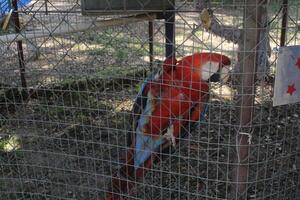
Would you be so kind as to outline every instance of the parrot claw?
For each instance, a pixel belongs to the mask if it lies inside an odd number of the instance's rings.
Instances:
[[[174,126],[172,125],[167,129],[167,133],[163,135],[163,137],[172,143],[173,147],[177,146],[176,145],[176,143],[175,138],[173,134],[174,130]]]

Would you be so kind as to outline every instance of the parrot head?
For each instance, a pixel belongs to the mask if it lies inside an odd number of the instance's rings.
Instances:
[[[216,82],[220,81],[225,82],[228,80],[229,74],[228,76],[229,71],[228,67],[231,63],[230,59],[226,56],[220,54],[214,53],[195,53],[195,54],[188,56],[185,57],[178,61],[178,66],[183,66],[183,68],[181,76],[185,75],[190,69],[192,74],[198,74],[202,81],[212,82]]]

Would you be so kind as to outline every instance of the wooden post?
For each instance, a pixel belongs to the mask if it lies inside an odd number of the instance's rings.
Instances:
[[[234,172],[234,178],[233,199],[242,200],[247,199],[247,185],[249,173],[248,174],[249,162],[249,152],[252,130],[252,123],[254,103],[255,93],[255,77],[257,66],[257,52],[259,37],[259,26],[261,17],[259,9],[264,0],[246,0],[244,11],[244,21],[242,35],[243,40],[240,45],[240,50],[238,57],[241,69],[239,77],[239,84],[237,87],[238,91],[239,127],[236,138],[237,161]]]

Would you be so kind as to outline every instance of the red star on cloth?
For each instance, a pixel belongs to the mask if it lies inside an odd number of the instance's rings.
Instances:
[[[294,65],[298,66],[299,69],[300,67],[300,58],[298,58],[296,64]]]
[[[292,94],[296,91],[295,84],[291,84],[293,85],[288,85],[288,88],[287,93],[291,95],[294,95]]]

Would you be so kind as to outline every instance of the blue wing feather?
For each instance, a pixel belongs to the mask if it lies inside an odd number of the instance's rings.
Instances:
[[[150,156],[153,151],[162,144],[164,143],[164,139],[162,138],[155,139],[150,136],[147,136],[143,134],[143,128],[144,126],[148,121],[151,114],[152,107],[151,109],[152,104],[148,102],[143,104],[142,112],[140,116],[137,121],[137,126],[135,132],[135,147],[134,160],[134,164],[135,168],[137,168],[141,166]],[[155,77],[159,72],[158,73],[154,73],[149,76],[143,83],[139,92],[135,100],[135,104],[139,98],[143,97],[147,102],[147,95],[145,91],[146,86],[153,80],[155,79]]]

